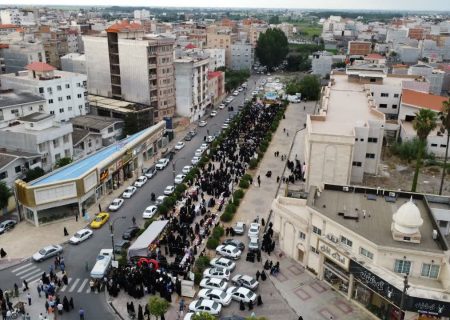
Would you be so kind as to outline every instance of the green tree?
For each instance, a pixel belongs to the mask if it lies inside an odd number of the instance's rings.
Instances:
[[[301,86],[299,81],[298,80],[294,80],[287,83],[286,88],[286,94],[293,95],[294,95],[301,92]]]
[[[55,165],[56,165],[56,167],[60,168],[65,166],[73,162],[72,158],[68,157],[64,157],[62,158],[61,158],[57,161]]]
[[[27,170],[25,174],[25,178],[23,179],[25,182],[29,182],[34,180],[44,175],[45,173],[43,169],[39,167],[35,167],[37,168]]]
[[[417,136],[421,144],[417,153],[416,164],[413,180],[411,191],[416,192],[417,185],[420,167],[421,167],[423,155],[426,148],[427,138],[431,131],[435,129],[437,125],[436,121],[437,117],[435,112],[431,110],[427,109],[422,109],[416,113],[416,117],[413,121],[413,128],[416,130]]]
[[[448,101],[444,101],[442,107],[441,111],[439,114],[439,118],[441,122],[440,130],[443,135],[446,131],[447,133],[447,140],[445,153],[444,162],[440,184],[439,195],[442,195],[444,181],[447,169],[448,151],[450,139],[450,98]]]
[[[269,320],[265,317],[250,317],[252,316],[248,317],[247,316],[246,320]]]
[[[337,62],[332,64],[332,68],[346,68],[346,63],[344,62]]]
[[[307,75],[301,80],[300,81],[300,91],[302,94],[302,98],[305,98],[309,100],[318,100],[320,95],[321,85],[319,80],[317,76],[313,75]]]
[[[208,313],[204,312],[199,312],[201,313],[195,314],[192,318],[192,320],[215,320],[218,319],[214,316]]]
[[[271,18],[270,16],[269,23],[270,24],[280,24],[280,21],[279,16],[272,16]]]
[[[9,199],[12,195],[12,191],[10,189],[6,184],[4,181],[0,181],[0,210],[6,207],[7,207]]]
[[[165,314],[170,306],[170,303],[166,300],[156,296],[153,296],[149,298],[148,306],[148,310],[150,314],[155,316],[156,318],[157,319]]]
[[[272,70],[276,66],[282,63],[286,57],[289,51],[288,41],[286,36],[280,29],[267,29],[266,32],[260,34],[255,51],[255,53],[262,65],[266,66],[268,70]]]

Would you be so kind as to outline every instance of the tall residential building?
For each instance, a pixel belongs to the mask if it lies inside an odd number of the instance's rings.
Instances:
[[[34,42],[18,41],[20,42],[11,43],[4,46],[0,48],[1,54],[5,68],[4,73],[16,73],[14,72],[25,70],[25,66],[34,62],[46,62],[44,46],[41,42]]]
[[[191,122],[198,120],[205,114],[205,109],[211,102],[208,87],[208,71],[209,59],[207,54],[202,52],[191,52],[190,54],[186,53],[174,61],[175,66],[176,92],[177,107],[176,112],[181,116],[189,118]]]
[[[35,112],[42,112],[53,115],[56,121],[67,121],[73,117],[86,114],[88,110],[86,84],[87,77],[85,75],[56,70],[53,66],[40,62],[34,62],[26,66],[27,71],[20,71],[16,73],[5,74],[0,76],[0,80],[2,85],[2,89],[12,89],[30,92],[44,97],[47,102]]]
[[[312,74],[318,75],[322,77],[324,77],[328,74],[330,74],[333,62],[332,54],[330,52],[326,51],[322,51],[320,52],[316,52],[312,54],[311,65],[312,63]]]
[[[98,36],[83,36],[87,66],[88,84],[89,93],[143,104],[153,107],[155,121],[159,121],[165,117],[173,117],[175,110],[175,86],[173,56],[174,39],[159,35],[146,35],[140,24],[124,21],[110,26],[106,31]]]
[[[222,101],[226,92],[225,91],[225,73],[221,71],[211,71],[213,72],[208,72],[208,79],[209,95],[211,99],[212,104],[216,105],[217,104],[221,101]]]
[[[207,32],[207,43],[206,48],[217,49],[225,49],[225,62],[227,67],[231,67],[231,46],[237,38],[237,35],[228,31],[220,31],[216,32]]]
[[[29,10],[17,9],[6,9],[0,11],[0,19],[2,24],[12,24],[24,26],[29,26],[36,25],[36,17],[33,11]]]
[[[254,62],[254,52],[253,48],[251,44],[247,42],[234,42],[231,46],[231,64],[230,68],[233,70],[251,70],[252,66]]]
[[[20,118],[39,111],[39,110],[43,110],[47,102],[45,98],[40,95],[28,92],[24,92],[11,90],[3,90],[0,93],[0,128],[4,128],[9,126],[13,124]]]
[[[209,70],[212,71],[217,69],[218,68],[225,67],[225,49],[205,49],[203,50],[209,54]]]

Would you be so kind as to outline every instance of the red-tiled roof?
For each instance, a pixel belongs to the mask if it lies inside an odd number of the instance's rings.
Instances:
[[[26,69],[29,70],[39,72],[47,72],[51,71],[56,70],[56,68],[46,63],[40,62],[32,62],[32,63],[25,66]]]
[[[110,27],[105,30],[108,32],[114,32],[133,31],[142,31],[144,30],[142,25],[137,23],[129,23],[129,21],[125,20],[124,20],[110,26]]]
[[[448,100],[448,98],[441,96],[434,95],[427,93],[420,92],[407,89],[402,89],[402,103],[416,107],[421,108],[430,109],[438,112],[441,111],[443,102]]]
[[[6,44],[0,43],[0,49],[9,48],[9,44]]]
[[[198,48],[196,46],[191,43],[190,43],[184,47],[186,48],[184,49],[191,49]]]
[[[221,76],[222,74],[222,72],[220,71],[215,71],[211,72],[208,72],[208,79],[210,79]]]
[[[19,28],[19,26],[18,25],[10,24],[0,24],[0,29],[8,29]]]
[[[384,59],[384,57],[379,54],[373,53],[375,54],[369,54],[364,57],[366,59],[374,59],[372,60]]]

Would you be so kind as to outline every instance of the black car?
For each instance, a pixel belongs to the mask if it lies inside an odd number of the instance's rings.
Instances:
[[[126,250],[130,245],[130,241],[128,240],[120,240],[114,244],[114,252],[118,254],[121,254],[122,252],[122,250]]]
[[[139,227],[135,226],[131,226],[133,227],[129,227],[124,233],[123,232],[122,239],[126,240],[130,240],[136,236],[136,235],[139,231],[140,230]]]
[[[223,243],[223,245],[231,245],[236,247],[240,250],[243,251],[245,248],[245,244],[243,242],[236,239],[226,239]]]

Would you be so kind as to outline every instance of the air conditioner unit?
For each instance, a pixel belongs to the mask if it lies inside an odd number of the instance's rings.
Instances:
[[[344,192],[349,192],[349,187],[348,186],[344,186],[343,189]]]

